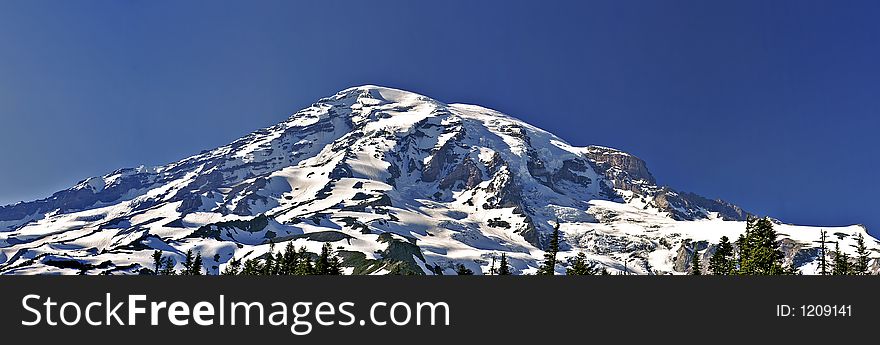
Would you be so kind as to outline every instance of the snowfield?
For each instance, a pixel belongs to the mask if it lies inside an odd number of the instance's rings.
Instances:
[[[707,263],[722,235],[733,241],[745,230],[746,212],[737,206],[658,184],[640,158],[603,146],[574,147],[552,134],[504,114],[475,105],[446,104],[415,93],[372,85],[346,89],[299,111],[280,124],[253,132],[231,144],[163,166],[121,169],[100,177],[91,177],[46,199],[0,207],[0,274],[129,274],[150,273],[153,250],[161,250],[180,263],[186,250],[201,252],[208,272],[216,275],[232,259],[258,258],[289,243],[316,253],[328,241],[342,259],[346,274],[455,274],[456,265],[463,265],[477,273],[488,274],[493,261],[505,253],[515,274],[535,273],[555,223],[559,223],[563,241],[557,273],[564,274],[567,261],[582,251],[595,267],[634,274],[685,274],[695,248]],[[853,255],[856,235],[862,234],[876,258],[880,245],[861,225],[819,228],[778,223],[775,227],[780,236],[786,263],[795,265],[805,274],[816,274],[819,232],[824,229],[841,250]],[[880,271],[880,261],[872,259],[871,271]]]

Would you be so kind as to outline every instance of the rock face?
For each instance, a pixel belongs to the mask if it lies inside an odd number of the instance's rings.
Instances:
[[[708,199],[658,184],[643,160],[621,151],[598,146],[575,147],[549,133],[497,111],[471,105],[447,104],[410,92],[374,86],[347,89],[299,111],[277,125],[254,132],[224,146],[159,167],[119,170],[87,180],[45,199],[0,207],[0,274],[62,273],[131,274],[150,272],[152,251],[161,250],[178,261],[188,249],[201,252],[210,273],[219,272],[231,259],[261,258],[272,248],[282,249],[288,241],[315,254],[325,242],[331,243],[351,274],[452,274],[459,263],[478,273],[488,272],[493,258],[505,253],[516,273],[535,272],[557,221],[563,236],[559,257],[563,262],[583,251],[595,266],[641,274],[677,274],[687,271],[693,243],[707,259],[721,234],[735,239],[744,228],[745,211],[724,201]],[[779,225],[787,258],[808,273],[814,272],[816,228]],[[865,229],[853,226],[832,229],[845,243]],[[880,248],[872,238],[870,248]]]

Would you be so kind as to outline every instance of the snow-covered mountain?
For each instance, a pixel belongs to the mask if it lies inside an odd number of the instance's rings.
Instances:
[[[516,274],[536,271],[555,221],[561,222],[563,261],[583,251],[596,266],[639,274],[675,274],[687,271],[693,247],[707,260],[722,235],[734,239],[744,231],[746,212],[737,206],[659,185],[640,158],[617,150],[600,146],[574,147],[554,135],[499,112],[474,105],[446,104],[415,93],[375,86],[365,86],[346,89],[294,114],[282,123],[252,133],[228,145],[163,166],[118,170],[101,177],[91,177],[46,199],[0,207],[0,273],[9,274],[103,274],[134,274],[152,266],[151,253],[157,248],[181,262],[183,253],[191,249],[201,253],[210,272],[217,273],[231,258],[244,259],[265,255],[273,241],[280,251],[289,240],[316,253],[326,241],[338,250],[348,274],[410,273],[423,274],[454,274],[454,266],[461,263],[475,272],[488,272],[493,257],[505,252]],[[819,228],[778,224],[786,257],[805,273],[815,273]],[[860,225],[824,229],[850,253],[856,234],[863,233],[871,250],[880,251],[880,245]],[[880,263],[871,261],[875,272]]]

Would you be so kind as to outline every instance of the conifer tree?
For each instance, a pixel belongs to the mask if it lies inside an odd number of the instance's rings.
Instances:
[[[826,231],[824,229],[820,231],[820,244],[819,261],[819,265],[820,275],[828,275],[826,256],[827,249],[826,246],[827,239],[826,235]]]
[[[162,252],[161,250],[155,250],[152,255],[153,262],[154,266],[154,274],[159,275],[163,265]]]
[[[284,270],[284,258],[282,253],[278,252],[275,256],[274,262],[274,266],[272,270],[272,275],[282,275],[282,271]]]
[[[852,266],[852,273],[858,275],[869,275],[869,253],[866,247],[863,234],[859,233],[854,247],[856,250],[856,262]]]
[[[297,265],[298,256],[292,243],[288,242],[285,248],[282,261],[282,268],[280,274],[285,275],[293,275],[296,269]]]
[[[241,261],[233,258],[228,263],[221,274],[224,275],[238,275],[241,265]]]
[[[490,275],[495,275],[496,273],[496,269],[495,264],[496,258],[495,254],[493,254],[489,272]]]
[[[593,275],[596,273],[595,270],[591,268],[589,264],[587,263],[586,256],[583,252],[579,252],[573,261],[570,267],[566,268],[566,275]]]
[[[462,264],[457,264],[456,267],[456,273],[459,275],[472,275],[475,273],[474,272]]]
[[[691,275],[702,275],[702,267],[701,267],[699,251],[697,250],[696,246],[694,246],[692,254],[691,273]]]
[[[735,269],[734,252],[733,247],[726,236],[722,236],[716,249],[709,262],[709,269],[713,275],[729,275],[734,274]]]
[[[265,262],[262,267],[263,269],[262,275],[272,275],[275,268],[274,257],[274,242],[270,242],[269,249],[268,253],[265,256]]]
[[[174,268],[176,263],[174,259],[170,257],[168,257],[163,260],[164,262],[161,272],[162,275],[175,275],[176,273]]]
[[[203,262],[203,260],[199,251],[195,257],[192,264],[191,270],[189,274],[190,275],[202,275]]]
[[[747,219],[747,227],[745,235],[740,237],[738,244],[740,248],[740,256],[738,273],[746,275],[777,275],[784,274],[785,270],[782,265],[783,253],[778,249],[777,234],[773,228],[773,222],[767,217],[758,219],[753,218]]]
[[[332,249],[329,243],[325,243],[322,247],[321,252],[315,264],[315,273],[318,275],[330,275],[330,258]]]
[[[559,251],[560,224],[558,220],[556,221],[549,245],[548,251],[544,254],[544,261],[539,269],[537,273],[540,275],[555,275],[555,266],[557,262],[556,258]]]
[[[314,274],[314,268],[308,252],[307,252],[305,247],[301,247],[298,253],[298,263],[295,270],[294,275],[310,275]]]
[[[605,276],[611,275],[610,274],[606,267],[603,267],[601,271],[600,270],[600,275]]]
[[[185,256],[185,259],[183,264],[183,269],[180,274],[183,275],[190,275],[192,271],[194,260],[196,258],[194,258],[192,250],[188,250]]]
[[[246,259],[243,265],[242,269],[240,273],[242,275],[260,275],[264,273],[263,268],[258,259]]]
[[[839,248],[839,243],[835,241],[835,254],[833,272],[831,272],[835,275],[848,275],[851,273],[850,270],[849,259],[847,254],[841,252]]]
[[[500,275],[512,275],[512,273],[508,264],[508,261],[506,257],[506,253],[502,253],[502,255],[500,261],[499,267],[497,270],[497,274]]]

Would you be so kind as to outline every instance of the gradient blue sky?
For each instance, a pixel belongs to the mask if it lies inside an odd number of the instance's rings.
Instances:
[[[339,90],[359,84],[376,84],[416,91],[446,102],[474,103],[501,110],[554,133],[576,145],[598,144],[623,149],[643,158],[659,181],[677,188],[728,200],[753,212],[774,216],[787,222],[816,225],[867,224],[873,234],[880,234],[877,206],[880,148],[876,134],[880,119],[880,2],[874,1],[691,1],[431,1],[245,1],[235,3],[212,1],[0,1],[0,204],[45,197],[88,176],[100,175],[121,167],[163,164],[226,143],[253,130],[280,122],[289,114]]]

